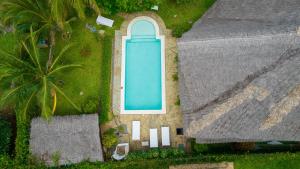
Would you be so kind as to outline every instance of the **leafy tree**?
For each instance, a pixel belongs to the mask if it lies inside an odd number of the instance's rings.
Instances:
[[[53,48],[55,45],[55,38],[57,32],[69,32],[71,28],[70,22],[76,19],[75,15],[80,19],[85,19],[85,8],[87,7],[91,8],[100,15],[100,11],[97,5],[95,0],[2,0],[4,1],[0,4],[2,13],[0,15],[4,23],[8,23],[13,24],[20,29],[28,29],[33,23],[33,29],[38,32],[46,32],[49,36],[50,42],[49,40],[50,45],[48,57],[48,63],[47,68],[51,67],[52,62],[53,58]]]
[[[12,54],[4,50],[0,50],[0,56],[2,59],[0,65],[0,83],[5,84],[2,90],[4,90],[0,97],[0,108],[2,108],[6,105],[14,105],[14,107],[18,113],[21,119],[25,119],[29,110],[32,106],[37,106],[40,110],[42,117],[49,119],[54,114],[57,100],[56,95],[59,94],[63,96],[71,105],[79,111],[81,111],[64,92],[58,87],[56,77],[57,73],[68,69],[80,67],[82,65],[75,64],[59,65],[60,58],[61,59],[71,46],[71,45],[65,46],[58,54],[55,58],[52,64],[48,69],[45,61],[43,61],[41,52],[36,45],[36,37],[31,27],[30,32],[29,40],[28,44],[22,41],[22,52],[18,55]]]

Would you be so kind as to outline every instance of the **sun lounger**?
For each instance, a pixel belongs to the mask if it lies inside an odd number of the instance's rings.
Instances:
[[[110,19],[100,16],[98,16],[96,20],[96,23],[99,25],[103,25],[111,27],[113,26],[114,21]]]
[[[140,140],[140,121],[132,121],[132,140]]]
[[[161,134],[162,142],[162,146],[170,146],[170,134],[169,127],[161,127]]]
[[[157,129],[156,128],[154,129],[150,129],[150,148],[153,148],[158,147],[158,138]]]

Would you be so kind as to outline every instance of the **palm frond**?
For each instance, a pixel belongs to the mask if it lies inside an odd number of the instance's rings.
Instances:
[[[60,51],[58,55],[53,62],[49,70],[51,70],[55,67],[57,63],[62,57],[63,55],[64,57],[65,52],[69,50],[73,45],[74,44],[69,44],[67,45]]]
[[[55,83],[50,82],[53,88],[55,88],[55,90],[67,100],[76,110],[80,112],[81,111],[79,107],[64,93],[59,87],[54,84]]]

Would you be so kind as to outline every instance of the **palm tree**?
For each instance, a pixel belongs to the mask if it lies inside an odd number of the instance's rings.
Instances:
[[[46,31],[49,36],[50,41],[49,48],[48,61],[47,68],[51,67],[52,62],[53,58],[53,48],[55,45],[55,41],[56,33],[59,32],[65,31],[65,28],[71,28],[69,23],[75,19],[73,10],[81,20],[85,19],[85,15],[84,11],[86,7],[91,7],[98,15],[100,12],[95,0],[4,0],[0,5],[0,10],[2,7],[2,19],[5,23],[9,22],[14,24],[17,26],[24,26],[33,24],[33,28],[38,32],[44,32]]]
[[[68,45],[63,48],[54,59],[53,63],[49,69],[45,68],[41,54],[36,44],[36,37],[31,27],[30,32],[30,37],[27,45],[23,40],[22,45],[23,52],[19,55],[12,54],[3,50],[0,50],[0,58],[2,59],[0,65],[0,83],[4,84],[3,92],[0,96],[0,107],[4,107],[6,105],[15,105],[14,107],[22,118],[26,119],[29,109],[36,105],[40,109],[42,117],[48,119],[55,113],[57,99],[55,95],[59,94],[65,98],[76,110],[80,111],[79,107],[75,105],[72,101],[57,84],[56,74],[66,69],[82,67],[77,64],[60,65],[59,62],[66,52],[70,49],[71,45]]]

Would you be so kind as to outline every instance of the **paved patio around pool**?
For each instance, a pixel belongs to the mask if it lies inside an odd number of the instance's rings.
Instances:
[[[149,141],[149,128],[157,128],[158,130],[159,145],[161,145],[161,132],[160,128],[163,126],[170,126],[170,138],[172,147],[177,147],[182,144],[185,145],[187,139],[182,135],[176,135],[176,128],[183,128],[182,114],[179,107],[176,103],[179,94],[178,81],[173,79],[174,74],[177,74],[177,53],[176,38],[172,37],[170,30],[166,29],[162,19],[154,13],[150,12],[144,12],[142,13],[129,14],[123,15],[125,19],[122,25],[120,30],[115,32],[114,53],[113,59],[112,94],[112,110],[115,117],[113,121],[103,126],[103,131],[108,128],[117,126],[122,124],[127,126],[128,134],[123,135],[120,139],[120,142],[129,142],[131,150],[134,149],[142,149],[141,142],[144,141]],[[165,76],[166,92],[166,114],[160,114],[156,115],[150,114],[146,115],[138,115],[120,114],[120,100],[121,78],[122,37],[126,35],[128,25],[130,21],[139,16],[147,16],[152,18],[158,23],[159,27],[160,34],[165,36],[165,60],[166,72]],[[131,141],[131,125],[132,121],[141,121],[141,134],[140,132],[141,140],[139,141]]]

